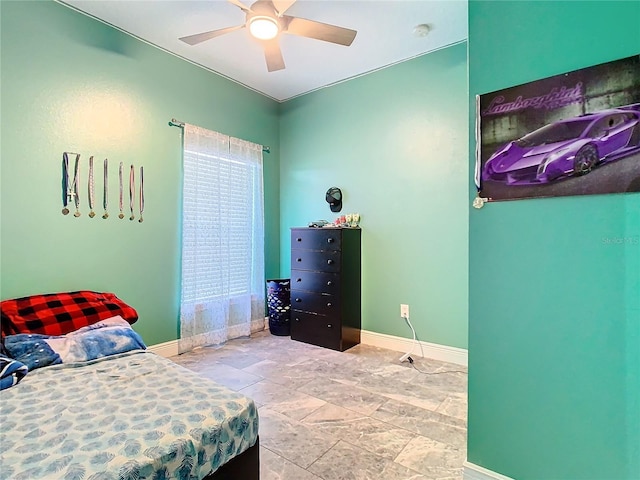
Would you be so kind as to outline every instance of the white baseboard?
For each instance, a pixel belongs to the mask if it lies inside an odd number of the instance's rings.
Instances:
[[[422,356],[420,346],[414,344],[413,340],[364,330],[361,330],[361,343],[368,345],[384,348],[404,353],[408,352],[413,348],[412,356],[418,357]],[[468,366],[468,351],[465,349],[426,342],[419,342],[426,357],[441,361],[453,363],[464,366]]]
[[[179,354],[178,340],[174,340],[150,346],[146,347],[148,351],[152,352],[164,357],[170,357],[175,356]]]
[[[178,339],[146,347],[148,351],[152,352],[164,357],[170,357],[175,356],[179,354],[179,348]],[[264,325],[263,329],[268,331],[268,317],[265,317],[264,321]]]
[[[465,460],[463,467],[464,467],[463,480],[514,480],[514,479],[493,471],[487,469],[483,467],[479,466]]]
[[[467,367],[467,350],[460,348],[426,342],[420,342],[425,356],[436,360],[453,363]],[[413,340],[364,330],[361,330],[361,343],[368,345],[384,348],[404,353],[410,351],[413,345]],[[148,346],[147,350],[164,357],[171,357],[179,354],[178,339],[154,345]],[[418,357],[422,355],[419,347],[415,345],[412,355]],[[265,329],[268,330],[268,319],[265,319]]]

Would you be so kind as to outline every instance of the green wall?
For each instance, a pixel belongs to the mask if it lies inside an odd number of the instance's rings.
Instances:
[[[640,194],[620,194],[493,203],[470,211],[469,380],[468,460],[473,463],[520,480],[640,479],[640,245]],[[469,100],[472,107],[476,95],[640,53],[640,2],[607,2],[471,1],[469,7]],[[471,139],[474,134],[472,117],[469,128]],[[625,239],[621,245],[607,239]],[[468,155],[473,158],[473,142]]]
[[[466,44],[460,44],[285,102],[281,110],[281,274],[286,277],[290,272],[290,227],[303,226],[315,219],[335,220],[324,199],[328,187],[339,186],[344,193],[343,213],[360,212],[362,221],[362,317],[364,330],[410,338],[412,332],[399,316],[399,303],[409,303],[411,320],[420,340],[463,348],[467,346],[468,209],[467,158],[468,144],[466,121],[468,114]]]
[[[265,154],[266,276],[279,275],[279,160],[278,103],[168,54],[54,2],[1,2],[1,135],[1,295],[2,299],[37,293],[83,289],[114,292],[137,309],[141,318],[135,326],[149,345],[176,339],[179,298],[180,240],[181,130],[166,125],[172,117],[272,147],[272,154]],[[94,154],[99,166],[106,156],[110,161],[110,219],[88,218],[86,194],[82,197],[83,215],[78,219],[61,215],[61,154],[66,150],[84,154],[82,192],[86,192],[87,158]],[[145,165],[145,220],[143,224],[117,219],[117,163]],[[102,177],[98,174],[97,191],[101,193]]]

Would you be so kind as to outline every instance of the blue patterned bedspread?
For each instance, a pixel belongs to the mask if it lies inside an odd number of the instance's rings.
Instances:
[[[252,400],[202,377],[155,354],[143,351],[134,351],[90,362],[55,365],[30,372],[18,385],[0,392],[0,479],[15,480],[55,479],[86,480],[200,479],[255,444],[258,432],[258,413]]]

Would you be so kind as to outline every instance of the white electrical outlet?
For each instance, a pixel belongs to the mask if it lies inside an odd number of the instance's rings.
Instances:
[[[400,307],[400,316],[403,318],[408,319],[409,317],[409,305],[407,304],[401,304]]]

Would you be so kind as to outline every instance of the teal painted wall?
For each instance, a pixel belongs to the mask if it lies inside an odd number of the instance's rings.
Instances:
[[[517,201],[490,204],[481,210],[470,210],[469,391],[468,460],[474,463],[519,480],[640,479],[640,326],[640,193]],[[471,1],[469,8],[469,74],[470,106],[476,95],[640,53],[640,2],[605,2]],[[607,239],[626,239],[624,244],[607,243]],[[473,117],[468,130],[473,140]],[[473,141],[468,155],[473,158]]]
[[[468,209],[467,158],[468,144],[466,121],[468,114],[466,44],[460,44],[285,102],[281,109],[281,275],[290,275],[290,227],[303,226],[315,219],[334,220],[336,216],[325,201],[325,191],[332,186],[341,187],[344,197],[343,213],[360,212],[362,220],[362,316],[364,329],[380,333],[411,338],[411,331],[399,316],[399,303],[409,303],[411,320],[420,340],[463,348],[467,346]]]
[[[45,292],[84,289],[112,291],[139,310],[140,320],[135,326],[149,345],[177,338],[179,293],[180,239],[181,131],[166,124],[172,117],[272,147],[272,154],[265,154],[266,276],[279,275],[279,158],[278,103],[115,30],[54,2],[0,2],[1,7],[1,136],[1,297],[6,298]],[[88,218],[85,194],[80,219],[62,216],[60,199],[61,155],[64,150],[82,152],[85,161],[94,154],[99,166],[106,156],[110,161],[110,219]],[[141,224],[117,219],[117,162],[145,166],[145,221]],[[98,174],[97,191],[101,193],[102,177]],[[86,162],[82,190],[86,192]]]

